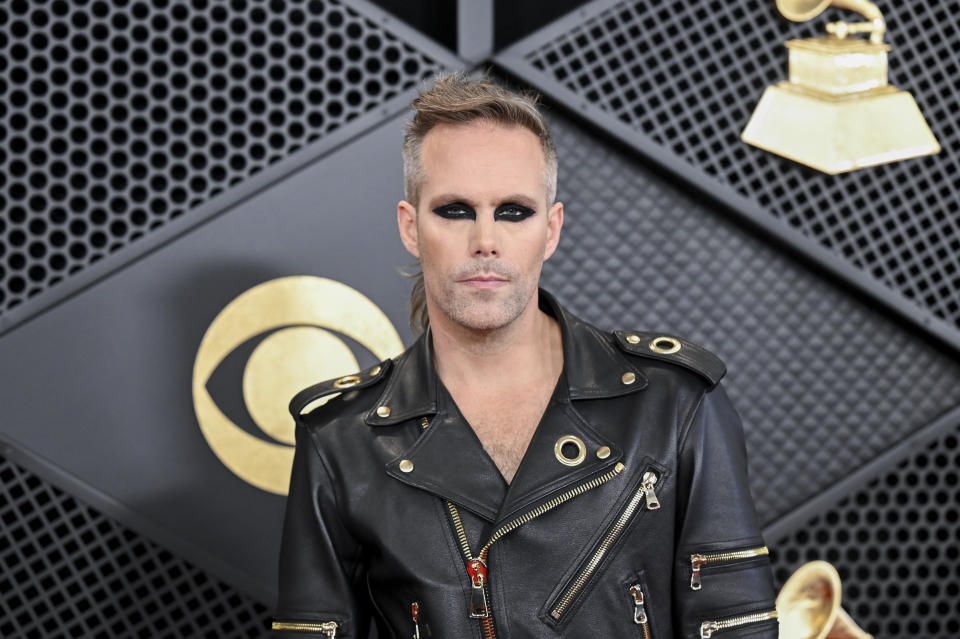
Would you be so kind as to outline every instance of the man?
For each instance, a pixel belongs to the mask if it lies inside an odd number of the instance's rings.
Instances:
[[[290,403],[299,428],[280,561],[280,593],[274,636],[366,637],[374,624],[380,637],[711,637],[776,637],[778,631],[769,563],[748,490],[743,437],[738,417],[717,383],[725,368],[715,356],[677,337],[632,331],[604,332],[574,317],[538,286],[542,264],[558,246],[565,210],[555,199],[557,156],[534,98],[456,74],[441,78],[416,101],[404,144],[405,198],[396,211],[401,240],[423,269],[414,287],[412,316],[425,331],[403,355],[362,372],[308,388]],[[304,406],[332,393],[340,394],[304,416]]]

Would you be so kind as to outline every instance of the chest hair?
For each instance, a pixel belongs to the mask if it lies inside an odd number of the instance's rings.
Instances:
[[[539,383],[534,387],[507,394],[500,393],[490,396],[477,395],[454,398],[463,415],[475,432],[483,447],[494,462],[508,484],[512,481],[552,395],[553,385]]]

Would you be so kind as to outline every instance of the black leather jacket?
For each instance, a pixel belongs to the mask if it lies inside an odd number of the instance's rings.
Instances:
[[[363,372],[306,389],[290,404],[299,426],[281,549],[279,595],[273,637],[366,638],[373,623],[381,638],[552,637],[731,637],[776,638],[773,580],[748,489],[744,441],[739,419],[718,381],[725,369],[717,358],[687,341],[636,332],[604,332],[574,317],[541,290],[540,304],[562,327],[564,372],[512,483],[508,486],[435,374],[428,331],[402,355]],[[342,394],[304,416],[298,414],[309,402],[336,391]]]

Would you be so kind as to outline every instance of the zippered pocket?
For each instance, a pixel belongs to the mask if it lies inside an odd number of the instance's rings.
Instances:
[[[751,560],[769,555],[769,550],[765,545],[756,547],[734,550],[730,550],[708,553],[695,553],[690,555],[691,571],[690,589],[696,591],[702,588],[701,572],[704,568],[728,566],[742,562],[747,562]]]
[[[661,508],[660,501],[655,491],[656,487],[662,476],[662,471],[652,466],[648,466],[642,475],[641,481],[619,514],[586,561],[570,580],[566,586],[548,607],[550,617],[555,621],[559,622],[578,599],[600,567],[606,557],[636,515],[645,510],[655,511]]]
[[[651,603],[643,571],[624,582],[625,587],[629,602],[632,622],[638,628],[643,639],[653,639],[653,625],[650,617]]]
[[[709,639],[716,633],[746,625],[760,623],[778,619],[778,614],[776,609],[773,610],[743,614],[725,617],[721,619],[704,621],[700,624],[700,635],[701,639]]]
[[[272,631],[289,631],[297,633],[318,633],[325,637],[335,638],[340,625],[336,621],[316,622],[292,621],[272,621]]]

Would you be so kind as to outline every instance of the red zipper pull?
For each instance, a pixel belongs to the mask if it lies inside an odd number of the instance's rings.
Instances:
[[[413,639],[421,639],[420,630],[420,608],[418,602],[413,602],[411,605],[411,612],[414,625],[414,630]]]
[[[471,581],[471,599],[470,618],[488,618],[490,614],[485,591],[485,587],[487,575],[487,567],[484,561],[479,559],[471,559],[467,565],[467,571]]]

